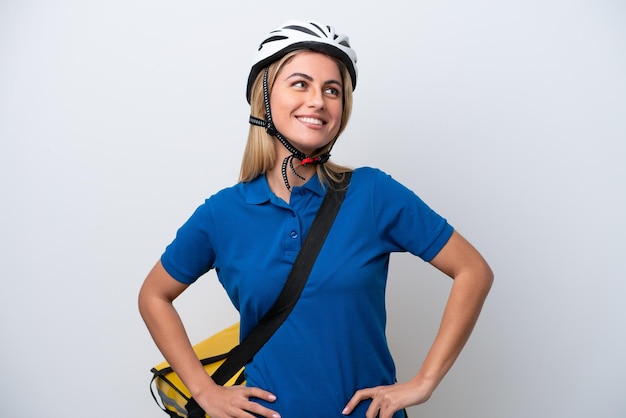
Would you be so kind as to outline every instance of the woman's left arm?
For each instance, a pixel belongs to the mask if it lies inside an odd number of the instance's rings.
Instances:
[[[437,335],[420,369],[413,379],[405,383],[364,389],[357,391],[344,410],[343,414],[350,414],[357,404],[366,399],[373,399],[366,415],[367,418],[391,418],[395,412],[407,407],[420,404],[428,400],[438,385],[452,366],[469,338],[493,281],[493,274],[488,264],[477,250],[457,232],[455,231],[440,252],[431,260],[431,264],[454,280]]]

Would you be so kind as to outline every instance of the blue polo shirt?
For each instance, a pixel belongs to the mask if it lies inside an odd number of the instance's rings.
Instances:
[[[407,251],[429,262],[447,242],[453,231],[451,226],[411,191],[381,171],[373,168],[361,168],[354,171],[346,197],[297,304],[286,321],[246,367],[247,384],[268,390],[277,396],[277,401],[268,406],[280,413],[283,418],[340,417],[342,409],[357,389],[392,383],[396,380],[395,368],[386,340],[385,290],[390,253]],[[213,268],[231,300],[241,314],[241,332],[244,337],[272,305],[279,293],[324,196],[325,189],[315,176],[301,187],[293,187],[289,205],[269,190],[265,175],[254,180],[225,189],[207,199],[178,231],[175,239],[166,249],[161,260],[167,272],[182,283],[191,283]],[[351,416],[364,416],[369,402],[363,402]]]

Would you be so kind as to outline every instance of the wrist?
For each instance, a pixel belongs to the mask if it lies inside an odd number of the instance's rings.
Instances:
[[[442,379],[437,376],[432,374],[424,373],[420,372],[410,380],[410,384],[411,384],[419,391],[423,393],[427,393],[431,395],[439,384]]]
[[[196,398],[207,397],[211,397],[216,390],[220,386],[216,384],[202,367],[202,373],[194,376],[188,384],[184,382],[190,393],[192,397]]]

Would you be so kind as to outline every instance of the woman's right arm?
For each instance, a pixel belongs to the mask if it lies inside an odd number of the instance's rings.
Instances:
[[[155,343],[165,358],[176,372],[199,405],[213,418],[218,418],[224,416],[254,416],[244,411],[252,412],[265,417],[279,417],[277,413],[249,400],[252,397],[271,401],[275,399],[274,395],[258,388],[232,387],[227,388],[217,385],[206,372],[194,353],[192,346],[180,317],[173,305],[174,300],[189,286],[176,280],[167,273],[159,260],[146,278],[139,293],[139,309],[142,317]]]

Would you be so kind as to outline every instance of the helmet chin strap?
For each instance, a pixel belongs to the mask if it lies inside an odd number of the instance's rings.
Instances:
[[[316,157],[310,157],[297,149],[278,131],[273,123],[271,114],[268,88],[267,84],[269,67],[265,67],[263,78],[263,93],[265,112],[265,120],[260,119],[251,115],[249,119],[249,123],[257,126],[264,127],[266,131],[269,135],[277,138],[281,143],[291,154],[283,160],[281,170],[282,177],[287,190],[291,191],[291,186],[288,180],[287,171],[287,166],[289,166],[293,174],[303,180],[307,180],[296,172],[293,161],[295,159],[300,160],[299,166],[307,166],[313,164],[323,164],[327,162],[330,156],[330,151]]]

